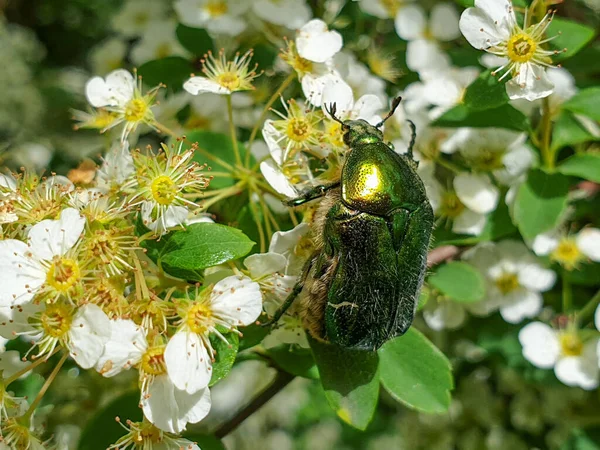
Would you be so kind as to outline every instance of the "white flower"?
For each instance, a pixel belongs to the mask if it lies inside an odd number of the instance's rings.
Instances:
[[[114,37],[103,41],[91,49],[89,53],[89,59],[94,73],[104,75],[117,69],[123,65],[123,61],[127,52],[127,43],[121,38]]]
[[[383,105],[377,96],[369,94],[363,96],[355,102],[351,87],[343,81],[328,82],[323,90],[322,99],[323,109],[326,116],[330,116],[325,108],[334,103],[336,104],[336,115],[341,121],[350,120],[363,119],[374,125],[381,121],[381,117],[376,112],[382,109]]]
[[[136,42],[131,51],[130,56],[133,63],[139,66],[148,61],[159,59],[171,56],[186,56],[187,52],[178,41],[175,30],[176,24],[170,21],[154,22],[146,31],[145,31],[140,40]]]
[[[185,430],[187,423],[196,423],[202,420],[209,413],[211,404],[210,393],[208,388],[201,389],[193,394],[177,389],[167,374],[164,373],[153,377],[142,392],[141,403],[145,417],[152,423],[162,430],[179,434]]]
[[[114,187],[118,187],[122,185],[132,176],[135,171],[134,162],[129,148],[129,144],[126,140],[125,142],[115,142],[109,151],[103,156],[103,164],[98,170],[96,174],[97,187],[103,190],[109,190]]]
[[[167,345],[164,356],[168,374],[176,388],[193,394],[209,385],[212,374],[212,360],[215,354],[209,339],[211,333],[226,341],[225,337],[216,329],[217,325],[234,331],[237,326],[246,326],[254,322],[262,311],[262,297],[259,284],[246,277],[230,276],[216,283],[212,289],[202,292],[183,302],[178,309],[182,324]]]
[[[302,320],[296,316],[285,314],[278,322],[277,324],[263,340],[261,344],[266,348],[273,348],[285,344],[293,345],[308,349],[310,348]]]
[[[118,14],[113,17],[112,22],[113,28],[121,34],[127,37],[135,37],[144,33],[151,25],[155,21],[165,17],[167,5],[164,2],[155,0],[134,0],[126,2]]]
[[[428,326],[435,331],[439,331],[445,329],[456,329],[460,327],[466,319],[467,315],[463,304],[446,299],[439,301],[430,299],[423,308],[423,317]]]
[[[284,26],[290,29],[298,29],[309,20],[312,14],[311,10],[304,0],[256,0],[252,2],[252,8],[255,14],[264,21],[278,25]]]
[[[331,58],[342,49],[342,37],[338,32],[329,30],[325,22],[319,19],[313,19],[300,28],[296,40],[296,45],[298,53],[301,57],[314,62],[323,63]]]
[[[494,210],[498,204],[499,194],[497,187],[492,184],[488,176],[463,172],[457,175],[453,182],[454,190],[445,192],[438,196],[432,196],[430,200],[434,209],[439,215],[452,221],[452,232],[476,235],[481,233],[486,223],[486,215]]]
[[[137,422],[127,421],[127,425],[121,424],[129,432],[120,438],[117,442],[109,447],[109,450],[129,449],[130,450],[138,449],[143,450],[201,450],[196,444],[190,441],[159,429],[147,421]]]
[[[382,103],[387,103],[386,84],[384,80],[379,77],[372,74],[368,68],[357,59],[353,52],[345,51],[341,51],[333,57],[333,66],[341,79],[351,87],[355,97],[359,98],[367,94],[371,94],[377,96]]]
[[[209,51],[202,62],[203,66],[202,71],[206,76],[194,76],[185,82],[183,86],[185,90],[193,95],[198,95],[204,93],[211,93],[223,95],[229,95],[234,92],[254,89],[251,81],[259,75],[255,72],[256,66],[250,68],[250,63],[252,56],[252,51],[248,51],[242,55],[238,54],[234,56],[233,60],[227,61],[225,53],[222,49],[217,57],[213,56],[212,52]]]
[[[439,48],[437,41],[450,41],[460,37],[460,32],[458,26],[458,14],[455,7],[449,3],[440,3],[433,6],[428,23],[423,8],[417,4],[408,5],[398,10],[395,19],[395,28],[398,35],[403,39],[408,41],[406,57],[407,65],[413,71],[420,72],[424,70],[443,69],[449,66],[450,60],[447,54]]]
[[[294,198],[300,195],[298,191],[281,170],[281,168],[273,160],[261,161],[260,168],[262,174],[271,187],[281,194],[288,198]]]
[[[499,182],[506,185],[511,184],[519,178],[533,164],[534,158],[532,151],[525,143],[527,139],[526,134],[503,129],[487,128],[461,128],[445,142],[444,147],[445,152],[451,153],[458,150],[472,169],[483,172],[491,172]]]
[[[541,310],[543,303],[542,293],[552,288],[556,280],[556,275],[553,271],[543,267],[521,242],[506,240],[496,244],[490,243],[476,247],[465,254],[465,258],[482,272],[486,280],[487,288],[487,297],[481,303],[487,312],[498,309],[504,320],[510,323],[518,323],[527,318],[535,317]]]
[[[233,36],[239,35],[246,27],[246,21],[242,16],[249,8],[251,3],[244,0],[177,0],[173,5],[180,22],[187,26],[199,28],[206,28],[210,33],[217,34],[223,34]]]
[[[496,71],[507,70],[500,79],[511,75],[512,79],[506,83],[507,93],[511,99],[524,98],[531,101],[548,96],[552,93],[554,86],[547,76],[544,67],[549,66],[550,56],[557,52],[542,49],[544,34],[552,19],[551,15],[547,14],[540,23],[531,26],[524,30],[518,25],[512,5],[509,0],[492,1],[488,0],[475,0],[475,8],[469,8],[462,13],[460,20],[460,30],[472,46],[504,58],[506,62]]]
[[[523,354],[525,358],[537,367],[546,369],[553,368],[556,376],[561,382],[569,386],[576,386],[589,390],[597,388],[599,383],[598,357],[596,351],[598,339],[594,338],[584,342],[576,329],[556,330],[541,322],[532,322],[519,331],[519,340],[523,348]]]
[[[568,270],[576,269],[580,264],[588,259],[595,262],[600,262],[600,229],[589,227],[584,228],[575,235],[562,235],[555,230],[536,236],[532,244],[532,248],[535,253],[539,255],[550,255],[551,259],[558,262]]]
[[[360,9],[369,14],[382,19],[395,18],[402,10],[408,6],[408,3],[415,0],[359,0]]]
[[[133,321],[126,319],[117,319],[115,320],[110,320],[110,336],[104,347],[103,351],[95,366],[96,370],[105,377],[111,377],[138,364],[141,360],[148,347],[144,331],[140,326],[136,325]]]
[[[87,100],[94,108],[103,108],[113,114],[113,118],[103,130],[110,129],[121,123],[125,123],[120,140],[125,141],[128,136],[141,122],[153,128],[155,120],[151,109],[159,86],[142,96],[141,79],[138,84],[131,73],[121,68],[108,74],[106,78],[94,77],[87,82],[85,88]]]
[[[2,288],[0,292],[0,306],[13,306],[28,303],[41,288],[55,297],[61,294],[67,294],[70,289],[80,281],[80,268],[78,262],[67,254],[76,244],[84,228],[85,220],[74,208],[68,208],[62,211],[59,220],[43,220],[32,227],[29,231],[27,244],[21,241],[10,239],[0,241],[0,284]]]
[[[110,337],[110,321],[104,312],[97,306],[93,304],[87,304],[78,309],[74,316],[65,342],[73,359],[77,362],[79,366],[85,369],[89,369],[95,365],[102,354],[106,343]]]

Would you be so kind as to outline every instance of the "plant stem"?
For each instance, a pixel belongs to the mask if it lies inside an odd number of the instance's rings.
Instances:
[[[21,418],[23,420],[28,424],[35,410],[41,401],[46,392],[56,377],[62,366],[70,354],[66,351],[45,382],[41,389],[32,403],[29,408]]]
[[[251,132],[251,134],[248,143],[248,152],[246,155],[246,165],[248,165],[250,160],[250,154],[249,150],[251,147],[255,139],[259,129],[261,128],[263,123],[266,118],[271,106],[276,100],[291,83],[296,77],[296,74],[293,70],[269,99],[266,104],[260,116]]]
[[[598,290],[594,296],[585,304],[576,315],[577,322],[581,325],[582,320],[588,316],[594,313],[595,310],[600,302],[600,290]]]
[[[257,227],[259,235],[260,247],[260,253],[266,252],[266,240],[263,227],[261,218],[260,218],[254,202],[250,197],[249,207],[254,221]]]
[[[56,348],[51,354],[44,358],[40,358],[35,361],[31,364],[16,372],[11,376],[4,380],[4,386],[7,386],[18,379],[23,375],[28,372],[32,370],[39,365],[48,361],[48,359],[59,351],[60,351],[60,348]]]
[[[231,94],[226,96],[229,124],[230,133],[234,152],[237,165],[242,167],[242,161],[240,156],[238,144],[235,127],[233,119],[233,112],[232,99]]]
[[[566,272],[563,272],[562,281],[562,306],[563,314],[568,314],[572,307],[572,294],[571,285],[566,276]]]
[[[545,167],[550,170],[554,169],[554,155],[550,147],[552,126],[551,121],[551,115],[548,97],[543,99],[542,114],[540,149]]]
[[[283,371],[278,371],[277,374],[271,384],[262,391],[231,419],[219,427],[217,429],[214,433],[217,438],[221,439],[237,428],[241,423],[255,412],[291,382],[295,377],[295,376]]]

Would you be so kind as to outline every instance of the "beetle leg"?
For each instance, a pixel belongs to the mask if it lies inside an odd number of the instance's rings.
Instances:
[[[279,320],[291,306],[304,287],[307,278],[317,257],[316,255],[313,255],[305,264],[301,275],[288,296],[283,303],[275,313],[271,319],[264,323],[259,324],[263,327],[271,326],[279,321]]]
[[[409,125],[411,130],[411,138],[407,151],[407,157],[413,161],[419,163],[414,159],[413,154],[413,150],[416,140],[416,126],[413,121],[409,120],[406,121],[410,124]]]
[[[305,203],[318,198],[324,196],[328,190],[338,187],[341,183],[338,181],[333,183],[322,185],[315,186],[301,193],[299,197],[283,201],[284,204],[288,206],[293,207],[299,206]]]

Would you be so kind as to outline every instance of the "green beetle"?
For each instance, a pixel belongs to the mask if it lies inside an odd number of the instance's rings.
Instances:
[[[283,305],[265,326],[276,323],[302,291],[300,312],[304,325],[313,337],[348,348],[376,350],[388,340],[405,333],[412,323],[426,268],[426,261],[434,219],[432,208],[427,198],[424,184],[416,172],[417,164],[412,155],[415,138],[415,125],[409,121],[413,134],[407,155],[399,155],[383,142],[383,135],[380,128],[388,118],[392,116],[401,99],[394,99],[391,111],[376,127],[361,119],[342,121],[335,116],[335,104],[330,105],[328,112],[342,127],[344,143],[349,147],[339,181],[326,185],[315,186],[298,197],[285,202],[289,206],[298,206],[310,201],[321,198],[314,216],[312,231],[315,250],[305,265],[302,275]]]

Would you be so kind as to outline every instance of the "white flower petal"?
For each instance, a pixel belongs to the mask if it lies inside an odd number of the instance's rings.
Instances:
[[[31,364],[29,361],[23,361],[19,352],[15,350],[5,351],[1,350],[2,346],[0,344],[0,372],[5,380],[10,377],[15,373],[25,368]],[[19,378],[24,378],[29,374],[25,373]]]
[[[470,209],[481,214],[486,214],[494,210],[498,204],[499,194],[498,188],[491,183],[489,177],[482,175],[478,175],[466,173],[461,173],[454,178],[454,187],[457,195],[462,203],[463,203]]]
[[[487,220],[486,215],[475,212],[469,209],[464,209],[462,213],[457,217],[453,221],[452,231],[456,233],[461,233],[473,235],[479,235],[483,230]]]
[[[45,281],[46,277],[46,273],[43,267],[35,260],[28,256],[30,253],[30,249],[24,242],[12,239],[0,240],[0,307],[10,307],[14,305],[20,305],[29,302],[33,297],[36,291]]]
[[[30,332],[34,330],[33,326],[28,321],[29,318],[41,311],[45,308],[45,305],[39,305],[32,303],[28,303],[18,306],[0,306],[0,336],[5,339],[10,340],[14,339],[19,336],[15,333]]]
[[[104,348],[110,337],[111,329],[110,320],[98,305],[88,304],[81,307],[76,314],[73,319],[69,333],[70,340],[69,344],[70,354],[81,368],[88,369],[94,366],[102,355]]]
[[[482,10],[488,17],[495,21],[500,22],[508,16],[510,11],[512,7],[511,3],[507,0],[475,0],[475,7]]]
[[[576,244],[580,251],[583,253],[593,261],[600,262],[600,229],[588,227],[581,230],[578,234],[576,238]]]
[[[111,377],[123,371],[129,369],[140,361],[147,348],[146,338],[143,329],[131,320],[127,319],[118,319],[114,320],[110,320],[110,338],[106,343],[102,354],[98,360],[95,367],[97,371],[105,377]]]
[[[482,50],[486,49],[504,40],[507,36],[502,31],[498,29],[493,19],[488,16],[485,12],[478,8],[467,8],[462,14],[459,21],[459,27],[462,34],[474,48]]]
[[[182,414],[182,419],[180,422],[180,426],[183,422],[188,423],[197,423],[207,416],[211,407],[211,398],[209,389],[205,388],[191,395],[183,391],[175,389],[174,391],[174,395],[178,405],[180,414]]]
[[[432,329],[438,331],[445,329],[455,329],[461,326],[464,322],[466,318],[465,309],[458,303],[450,301],[444,301],[432,308],[425,307],[427,308],[423,311],[423,316],[428,326]]]
[[[407,41],[423,38],[427,26],[425,14],[423,8],[419,5],[411,4],[398,10],[395,19],[395,29],[398,36]]]
[[[560,353],[560,348],[556,332],[549,326],[540,322],[532,322],[521,329],[518,337],[523,349],[523,355],[527,360],[537,367],[546,369],[551,368],[555,365]]]
[[[437,39],[441,41],[450,41],[456,39],[461,35],[459,27],[459,18],[458,13],[454,5],[450,3],[439,3],[434,6],[431,12],[430,19],[430,27],[432,35]]]
[[[448,55],[440,49],[436,43],[423,39],[418,39],[407,43],[406,62],[409,69],[416,72],[431,71],[439,71],[448,70],[450,63],[450,59]]]
[[[17,183],[15,179],[12,175],[0,174],[0,188],[3,188],[10,191],[16,191]]]
[[[505,303],[501,305],[499,309],[502,317],[506,322],[514,324],[519,323],[526,318],[532,318],[540,313],[543,303],[543,298],[539,292],[531,291],[524,289],[520,289],[509,296],[505,297]]]
[[[532,63],[522,64],[517,75],[506,83],[506,92],[511,100],[520,99],[522,98],[531,101],[543,98],[548,96],[553,92],[554,86],[547,76],[544,68]]]
[[[561,358],[556,364],[554,370],[557,377],[561,382],[569,386],[577,386],[587,390],[591,390],[598,387],[599,381],[598,358],[596,352],[597,340],[595,339],[587,342],[584,346],[583,352],[580,356],[576,356]]]
[[[244,326],[251,324],[258,318],[262,311],[262,296],[259,284],[246,277],[230,276],[220,281],[215,285],[211,294],[211,309],[214,315],[219,317],[228,322],[233,326],[243,325]]]
[[[75,245],[84,229],[85,219],[75,208],[67,208],[62,211],[58,220],[53,220],[47,219],[38,223],[31,228],[28,235],[31,252],[40,259],[45,260],[50,260],[55,256],[59,256],[63,255]]]
[[[336,72],[317,75],[315,74],[307,74],[302,77],[301,84],[303,93],[307,100],[309,102],[316,107],[320,107],[323,103],[322,96],[326,85],[331,82],[344,82]]]
[[[600,305],[598,305],[595,312],[594,318],[594,322],[597,330],[600,331]]]
[[[353,119],[363,119],[372,124],[375,125],[380,121],[380,117],[376,114],[383,108],[383,104],[378,96],[370,94],[366,94],[359,98],[354,105],[351,115]],[[374,123],[371,122],[375,119]]]
[[[550,269],[546,269],[535,263],[531,263],[526,265],[520,269],[518,274],[519,284],[531,290],[543,292],[547,291],[553,287],[556,281],[556,273]]]
[[[342,49],[342,36],[336,31],[329,31],[325,22],[319,19],[313,19],[306,24],[300,29],[296,38],[296,48],[300,56],[311,61],[321,63],[326,61],[332,57]]]
[[[260,169],[267,182],[279,193],[289,198],[294,198],[298,196],[298,192],[286,177],[272,160],[262,161],[260,165]]]
[[[141,213],[143,221],[147,228],[160,234],[163,234],[171,228],[183,225],[187,219],[189,211],[186,207],[170,205],[162,213],[162,217],[154,217],[154,209],[156,208],[156,204],[148,201],[143,201],[141,209]]]
[[[100,77],[95,77],[88,81],[86,85],[86,96],[91,105],[95,107],[116,106],[124,106],[133,96],[135,85],[135,81],[131,73],[123,69],[119,69],[110,73],[105,80]]]
[[[559,243],[560,237],[557,231],[554,230],[538,235],[534,238],[532,245],[532,249],[537,255],[542,256],[550,254],[557,247]]]
[[[170,378],[177,389],[185,391],[189,394],[193,394],[208,386],[212,375],[212,366],[210,357],[207,350],[199,336],[194,333],[181,330],[177,332],[169,341],[164,353],[165,364]]]
[[[283,273],[287,264],[287,259],[282,255],[277,253],[269,252],[268,253],[254,254],[248,257],[244,260],[244,264],[250,272],[250,276],[254,279],[257,279],[269,274],[272,274],[276,272],[281,272]]]
[[[329,114],[326,109],[334,102],[336,106],[336,116],[343,120],[349,116],[349,114],[353,107],[354,103],[353,93],[351,87],[341,79],[335,79],[328,81],[323,90],[321,102],[323,106],[324,114],[329,118]]]
[[[274,24],[284,26],[290,29],[297,29],[307,22],[311,18],[312,12],[304,0],[256,0],[252,2],[253,12],[261,19]]]
[[[204,77],[198,76],[194,76],[185,82],[183,86],[186,91],[193,95],[197,95],[203,93],[227,94],[231,94],[231,91],[214,81]]]

